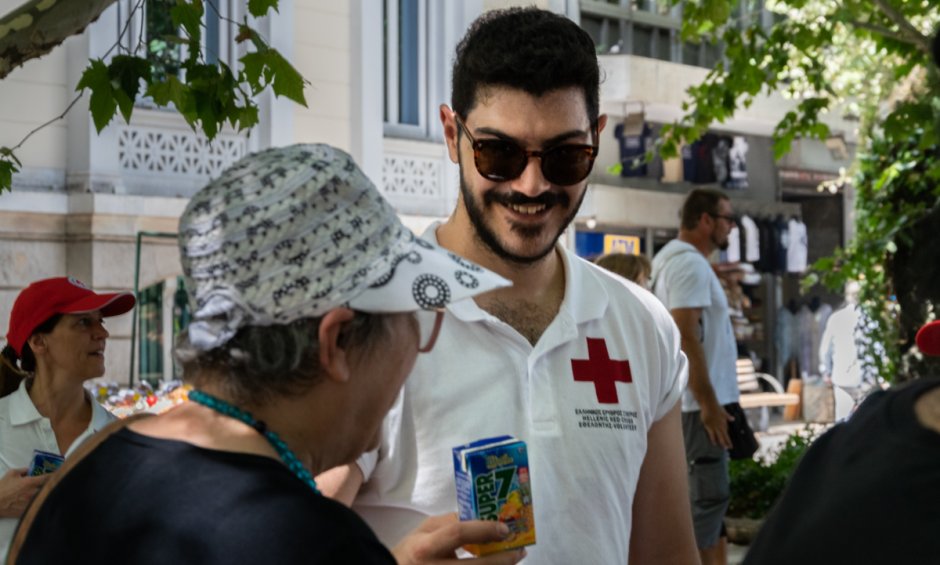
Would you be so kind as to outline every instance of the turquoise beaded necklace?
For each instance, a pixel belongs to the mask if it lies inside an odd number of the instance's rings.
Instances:
[[[251,414],[224,401],[199,390],[191,390],[188,395],[190,400],[214,410],[222,414],[239,420],[252,427],[266,439],[276,451],[283,462],[294,475],[312,489],[316,494],[320,494],[315,481],[309,471],[298,459],[294,453],[276,433],[268,429],[265,423],[254,418]]]

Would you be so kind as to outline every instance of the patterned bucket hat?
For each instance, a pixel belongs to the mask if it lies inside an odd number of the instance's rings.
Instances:
[[[284,324],[303,318],[322,316],[334,307],[345,306],[367,312],[403,312],[442,308],[446,304],[511,284],[508,280],[420,238],[415,237],[346,152],[324,144],[301,144],[262,151],[241,159],[193,197],[180,219],[179,241],[182,264],[193,317],[188,331],[191,344],[205,351],[226,343],[242,326]]]

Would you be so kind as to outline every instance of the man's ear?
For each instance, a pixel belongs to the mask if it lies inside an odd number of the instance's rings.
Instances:
[[[698,224],[703,225],[710,229],[712,228],[715,222],[715,218],[713,218],[708,212],[704,212],[700,215]]]
[[[349,379],[349,365],[348,352],[338,342],[344,324],[352,320],[355,314],[350,308],[337,308],[330,311],[323,317],[318,330],[319,350],[319,360],[328,377],[343,383]]]
[[[599,138],[600,135],[604,130],[608,120],[608,116],[605,114],[600,114],[597,119],[597,133]],[[594,141],[595,144],[599,144],[599,139]]]
[[[447,147],[450,160],[454,163],[458,163],[458,155],[459,127],[456,122],[455,117],[455,113],[445,104],[441,104],[439,108],[439,115],[444,133],[445,142]]]

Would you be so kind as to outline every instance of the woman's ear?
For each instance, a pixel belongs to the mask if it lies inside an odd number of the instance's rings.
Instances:
[[[35,333],[27,339],[27,343],[34,355],[38,355],[44,353],[46,350],[46,346],[45,342],[44,335],[40,333]]]
[[[347,351],[339,343],[339,338],[344,324],[352,320],[355,314],[350,308],[337,308],[330,311],[323,317],[318,330],[319,348],[319,356],[321,365],[329,378],[342,382],[348,381],[350,372]]]

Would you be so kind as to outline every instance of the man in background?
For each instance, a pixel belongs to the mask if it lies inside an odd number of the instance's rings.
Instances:
[[[681,212],[681,224],[678,237],[662,248],[653,260],[654,292],[670,311],[680,331],[682,348],[688,358],[689,366],[688,386],[682,397],[682,418],[695,537],[703,565],[726,564],[727,545],[723,522],[730,495],[727,450],[732,446],[727,425],[732,418],[724,407],[739,400],[735,365],[737,352],[726,295],[708,259],[714,251],[727,248],[729,232],[736,225],[730,200],[723,192],[712,189],[694,189],[686,197]]]

